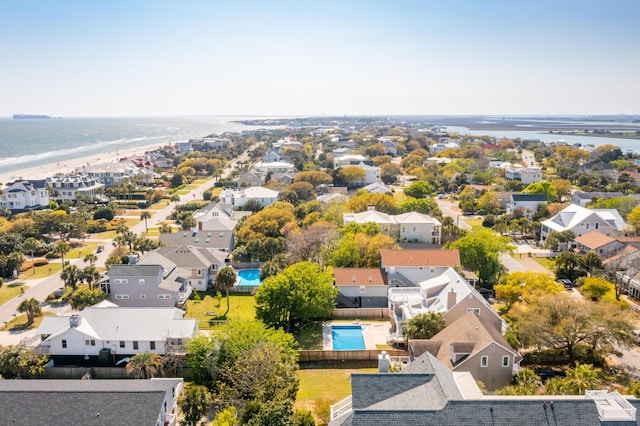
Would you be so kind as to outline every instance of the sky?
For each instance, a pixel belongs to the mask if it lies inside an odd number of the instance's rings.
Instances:
[[[292,0],[288,1],[160,0],[1,0],[0,13],[0,117],[18,113],[46,114],[56,116],[262,115],[280,116],[297,115],[506,114],[640,114],[640,0],[482,0],[420,1]]]

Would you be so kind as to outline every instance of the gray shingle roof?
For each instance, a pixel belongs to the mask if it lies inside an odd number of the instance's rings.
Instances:
[[[520,202],[531,201],[545,202],[549,201],[546,194],[512,194],[512,199],[515,201],[522,201]]]
[[[159,414],[163,409],[163,401],[166,392],[180,383],[181,379],[170,380],[0,380],[0,419],[8,424],[17,426],[36,425],[58,426],[81,425],[85,426],[104,425],[155,425]]]

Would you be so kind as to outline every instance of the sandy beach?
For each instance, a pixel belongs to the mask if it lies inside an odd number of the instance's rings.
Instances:
[[[5,185],[10,182],[20,179],[43,179],[58,174],[66,174],[71,173],[85,165],[91,164],[114,163],[119,159],[143,154],[163,147],[167,145],[165,144],[147,146],[115,151],[107,153],[72,159],[58,158],[56,162],[36,167],[23,169],[0,174],[0,184]]]

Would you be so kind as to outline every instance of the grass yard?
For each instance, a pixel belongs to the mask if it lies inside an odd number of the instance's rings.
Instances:
[[[29,287],[25,286],[23,282],[17,282],[9,284],[5,282],[0,288],[0,305],[5,304],[8,300],[12,299],[20,294],[20,288],[22,288],[26,291]]]
[[[102,243],[94,242],[86,242],[81,245],[73,249],[65,255],[65,261],[71,259],[80,258],[84,258],[87,254],[94,253],[94,255],[97,248],[97,246]]]
[[[471,219],[463,219],[466,223],[470,225],[474,231],[481,229],[489,229],[482,226],[483,219],[473,218]]]
[[[206,313],[214,312],[221,316],[226,310],[226,297],[222,296],[219,304],[214,292],[198,292],[203,300],[194,300],[193,295],[187,304],[185,317],[190,318],[195,318],[202,321],[199,326],[202,330],[211,328],[207,321],[221,318]],[[248,295],[230,295],[230,309],[226,319],[233,320],[255,320],[255,300],[254,296]]]
[[[306,323],[295,328],[292,333],[299,345],[299,349],[304,350],[323,350],[322,333],[322,321],[313,321],[315,322]]]
[[[329,421],[325,417],[329,415],[329,407],[339,401],[343,399],[351,394],[351,386],[350,379],[351,373],[373,373],[377,372],[377,368],[352,369],[343,369],[320,368],[316,369],[303,369],[299,370],[298,374],[300,382],[294,409],[303,409],[311,411],[318,421]]]
[[[7,325],[2,324],[2,329],[4,330],[8,329],[10,331],[20,331],[25,330],[34,329],[38,328],[42,321],[45,316],[55,316],[55,314],[51,312],[44,312],[43,310],[42,315],[34,317],[34,323],[28,326],[27,323],[27,314],[21,314],[9,321]]]
[[[55,262],[45,265],[35,267],[35,274],[32,267],[20,273],[18,278],[22,280],[29,279],[45,278],[58,272],[62,270],[62,264],[59,262]]]
[[[538,263],[551,271],[555,271],[555,262],[553,259],[549,258],[537,257],[532,258]]]
[[[128,228],[130,228],[136,225],[142,221],[139,219],[140,213],[138,210],[137,218],[126,218],[119,216],[115,217],[113,220],[117,222],[115,223],[124,222]]]

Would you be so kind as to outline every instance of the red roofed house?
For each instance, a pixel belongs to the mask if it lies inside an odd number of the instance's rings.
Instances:
[[[604,257],[608,257],[614,253],[619,251],[625,247],[625,244],[614,238],[597,231],[593,231],[575,238],[576,247],[581,253],[594,252]]]
[[[335,283],[340,292],[337,298],[338,307],[357,308],[383,308],[387,306],[387,293],[388,285],[386,275],[380,268],[333,268]]]
[[[416,286],[418,282],[440,275],[443,272],[449,267],[461,267],[459,251],[457,249],[453,250],[425,249],[401,250],[384,249],[380,251],[381,257],[381,267],[387,275],[388,282],[391,287],[406,286]]]

